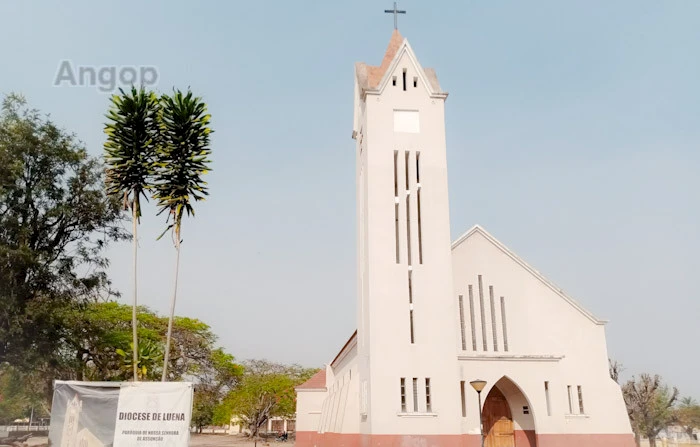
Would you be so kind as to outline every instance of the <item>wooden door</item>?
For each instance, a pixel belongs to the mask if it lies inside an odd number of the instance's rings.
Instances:
[[[498,388],[494,387],[490,392],[484,404],[483,411],[483,416],[484,432],[486,439],[486,446],[491,447],[515,447],[515,441],[513,423],[511,412],[507,400]]]

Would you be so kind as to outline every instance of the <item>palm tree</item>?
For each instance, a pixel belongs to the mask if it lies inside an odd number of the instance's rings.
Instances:
[[[189,90],[186,95],[177,89],[172,96],[164,95],[161,100],[160,125],[160,139],[157,153],[156,172],[154,185],[155,191],[154,197],[157,201],[160,208],[159,214],[167,211],[168,226],[161,236],[171,229],[176,252],[176,259],[173,296],[171,301],[162,377],[162,381],[166,381],[174,313],[177,294],[181,238],[181,225],[184,214],[195,216],[192,201],[204,200],[208,194],[206,184],[202,179],[202,175],[208,173],[208,157],[211,152],[209,146],[211,130],[209,126],[210,116],[207,112],[207,105],[198,97],[194,97]]]
[[[124,209],[131,211],[133,228],[133,304],[132,316],[133,346],[133,361],[134,381],[138,381],[137,292],[137,255],[138,247],[137,228],[141,215],[141,198],[148,200],[146,193],[153,172],[158,128],[158,113],[159,101],[154,93],[132,87],[131,92],[127,93],[120,89],[121,95],[112,95],[111,106],[106,116],[108,120],[105,126],[107,140],[104,145],[105,159],[107,166],[106,185],[108,194],[122,198]]]

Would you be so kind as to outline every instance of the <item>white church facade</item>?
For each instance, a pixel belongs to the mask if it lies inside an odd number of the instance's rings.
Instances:
[[[422,68],[408,42],[395,30],[380,67],[356,63],[353,137],[356,143],[357,233],[357,330],[325,369],[297,389],[297,447],[413,446],[474,447],[481,445],[480,419],[487,447],[582,447],[586,446],[631,447],[634,442],[621,390],[609,376],[604,322],[597,319],[478,225],[453,242],[450,237],[444,109],[447,94],[441,89],[434,70]],[[487,383],[479,396],[469,383],[477,379]]]

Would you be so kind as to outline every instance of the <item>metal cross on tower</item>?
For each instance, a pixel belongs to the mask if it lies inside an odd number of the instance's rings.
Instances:
[[[383,12],[388,13],[392,13],[394,16],[394,28],[396,31],[397,27],[397,22],[398,14],[406,14],[406,10],[398,10],[397,6],[397,2],[394,2],[394,5],[393,10],[386,10]]]

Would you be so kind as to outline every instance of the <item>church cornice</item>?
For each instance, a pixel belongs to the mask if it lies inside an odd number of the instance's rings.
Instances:
[[[498,361],[521,362],[558,362],[564,358],[564,355],[513,355],[503,354],[497,355],[457,355],[459,361]]]

